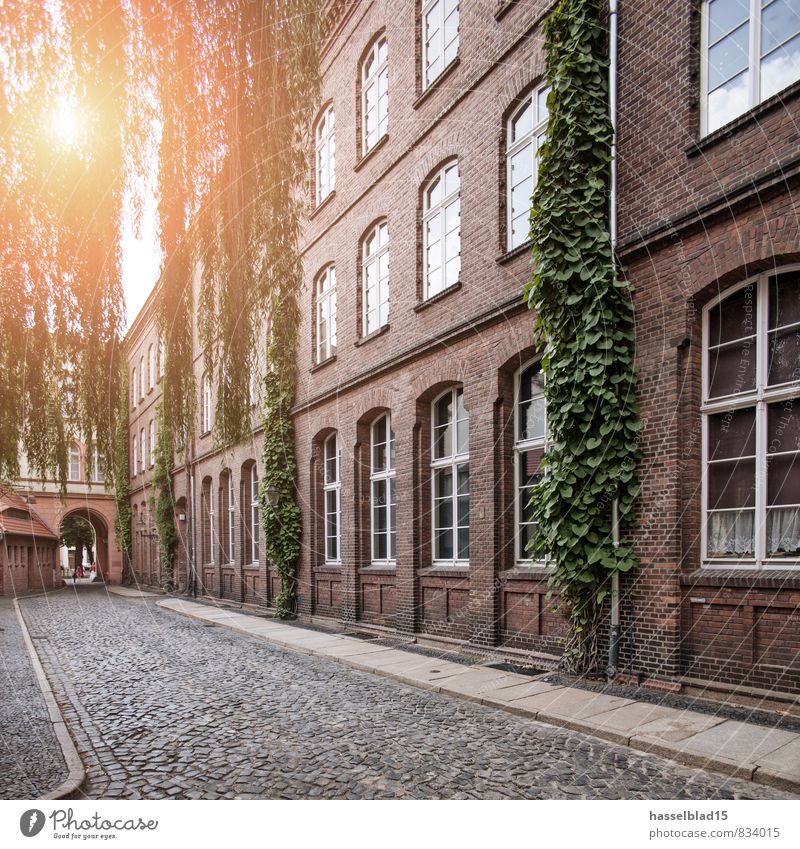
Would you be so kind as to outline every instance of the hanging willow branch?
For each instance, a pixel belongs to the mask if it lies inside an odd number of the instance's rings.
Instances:
[[[157,410],[158,429],[155,462],[151,483],[150,503],[155,514],[155,526],[159,544],[159,561],[162,587],[168,591],[173,590],[174,566],[174,559],[178,541],[178,536],[175,525],[174,508],[174,499],[171,474],[174,456],[174,439],[164,414],[164,407],[162,402]]]
[[[66,446],[75,435],[110,456],[118,387],[119,342],[122,331],[123,301],[120,280],[118,245],[125,174],[122,132],[126,113],[126,14],[120,3],[103,0],[63,6],[57,15],[47,0],[14,0],[0,5],[0,55],[4,56],[3,84],[0,88],[0,398],[0,477],[14,478],[19,474],[18,453],[22,448],[34,473],[66,482]]]
[[[132,542],[132,510],[130,500],[130,483],[131,471],[129,451],[129,414],[128,399],[129,388],[126,367],[120,379],[118,406],[111,456],[112,463],[106,465],[106,474],[110,473],[110,480],[113,490],[116,512],[114,522],[115,535],[123,557],[123,565],[122,584],[133,583],[133,574],[131,568]]]
[[[608,111],[608,71],[605,34],[601,16],[605,4],[595,0],[562,0],[545,23],[547,78],[552,90],[548,100],[549,122],[533,198],[532,223],[534,274],[525,291],[530,308],[536,311],[535,328],[547,345],[543,363],[550,444],[544,462],[545,471],[532,500],[540,525],[538,545],[554,565],[549,585],[557,591],[573,628],[564,656],[565,668],[589,673],[599,666],[598,626],[612,573],[629,571],[636,563],[630,544],[612,547],[610,514],[613,499],[618,497],[623,529],[632,527],[637,484],[638,434],[641,428],[635,396],[633,313],[628,282],[617,278],[608,223],[608,196],[612,131]]]

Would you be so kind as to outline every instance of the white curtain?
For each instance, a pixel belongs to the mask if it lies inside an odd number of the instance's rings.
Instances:
[[[708,529],[708,549],[709,555],[742,555],[754,553],[754,510],[740,511],[713,512],[709,514]]]
[[[767,548],[768,554],[781,553],[796,553],[800,548],[800,507],[787,507],[785,508],[773,508],[768,511],[767,536]]]

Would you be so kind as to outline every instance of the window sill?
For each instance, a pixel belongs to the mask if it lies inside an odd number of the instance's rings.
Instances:
[[[341,572],[342,568],[342,563],[330,563],[324,562],[315,567],[315,572],[321,572],[325,571],[330,572]]]
[[[496,263],[502,265],[511,261],[519,256],[530,252],[532,248],[532,240],[527,240],[527,241],[496,258]]]
[[[253,562],[249,563],[243,564],[243,569],[253,571],[260,569],[260,564],[257,562]]]
[[[369,566],[363,567],[358,571],[362,574],[377,574],[396,575],[396,564],[370,564]]]
[[[309,369],[309,373],[313,374],[322,369],[328,365],[334,363],[337,359],[336,353],[329,357],[313,366]]]
[[[452,293],[459,291],[462,287],[462,282],[459,280],[454,284],[429,298],[420,302],[413,307],[414,312],[418,313],[442,300]]]
[[[707,150],[726,140],[733,138],[741,129],[750,124],[756,122],[766,114],[774,111],[777,107],[785,105],[787,101],[792,101],[800,97],[800,79],[794,83],[734,119],[716,130],[692,143],[685,151],[687,158],[692,158],[701,154]]]
[[[360,347],[377,338],[383,335],[389,331],[390,325],[387,323],[378,329],[372,332],[368,335],[360,338],[354,343],[354,347]]]
[[[313,209],[308,215],[308,221],[312,220],[324,209],[331,204],[336,195],[335,189],[328,194],[326,198]]]
[[[494,15],[495,20],[498,21],[502,19],[508,11],[519,5],[518,0],[499,0],[498,7],[495,12]]]
[[[389,136],[387,131],[357,162],[352,169],[357,172],[371,160],[380,149],[384,147],[387,144]]]
[[[440,88],[443,81],[453,73],[460,63],[460,58],[457,54],[454,58],[442,71],[422,92],[417,98],[412,105],[412,109],[417,109],[436,91]]]
[[[211,429],[203,431],[199,434],[199,438],[204,438],[210,436],[212,431],[211,432]]]
[[[518,564],[511,568],[500,572],[498,577],[509,580],[531,580],[538,581],[547,580],[553,574],[553,570],[539,563],[533,563],[529,565]]]
[[[755,588],[796,590],[800,588],[800,569],[796,568],[779,569],[775,568],[759,570],[754,567],[733,567],[720,564],[701,567],[688,575],[682,576],[680,581],[682,586],[693,588],[706,586],[713,587]]]
[[[470,572],[468,564],[435,564],[418,570],[421,577],[458,577],[469,578]]]

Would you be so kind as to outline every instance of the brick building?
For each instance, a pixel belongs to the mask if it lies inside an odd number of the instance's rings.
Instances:
[[[14,492],[0,490],[0,596],[17,596],[31,591],[52,589],[61,585],[61,577],[58,565],[58,534],[45,523],[28,501]]]
[[[412,4],[330,2],[322,55],[322,95],[309,158],[312,189],[301,244],[304,265],[295,421],[299,495],[303,513],[298,614],[414,638],[552,660],[564,634],[564,622],[546,600],[547,566],[529,559],[524,546],[534,529],[526,502],[547,445],[539,356],[520,292],[531,271],[527,221],[537,153],[547,122],[541,27],[551,3],[486,0],[417,0]],[[634,287],[640,403],[644,422],[640,525],[634,536],[640,568],[623,583],[622,657],[627,672],[671,682],[699,680],[798,691],[800,685],[800,421],[792,403],[800,393],[800,245],[796,215],[800,2],[778,0],[737,13],[740,3],[620,3],[618,162],[619,258]],[[269,606],[278,585],[256,540],[259,436],[225,456],[213,450],[213,401],[196,347],[199,434],[175,478],[184,565],[194,550],[199,589],[209,595]],[[131,329],[129,345],[134,392],[131,426],[136,485],[133,497],[136,574],[155,583],[152,529],[146,508],[153,405],[159,394],[152,298]]]

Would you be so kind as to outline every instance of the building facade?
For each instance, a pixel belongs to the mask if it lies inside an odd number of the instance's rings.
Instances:
[[[13,492],[0,490],[0,596],[15,597],[25,593],[53,589],[60,586],[62,582],[58,559],[58,535],[42,519],[28,500]]]
[[[419,0],[405,4],[341,1],[328,4],[328,29],[322,52],[322,93],[309,152],[310,197],[301,242],[304,269],[294,414],[299,497],[303,518],[297,613],[374,631],[550,662],[557,657],[565,634],[565,621],[547,598],[548,567],[526,551],[536,523],[527,503],[548,442],[540,358],[521,291],[530,274],[528,219],[539,146],[548,123],[542,25],[552,3],[485,0]],[[676,687],[694,682],[800,691],[800,411],[800,236],[795,208],[800,80],[800,2],[745,3],[687,2],[620,4],[618,159],[618,258],[634,289],[639,400],[644,421],[638,527],[633,535],[639,566],[623,583],[622,659],[625,672]],[[213,392],[197,349],[198,435],[174,477],[185,577],[211,596],[269,607],[278,587],[258,539],[257,488],[260,441],[255,419],[252,441],[223,456],[213,445]],[[150,383],[150,350],[158,350],[150,301],[130,332],[131,383],[140,387],[131,412],[134,526],[151,529],[145,496],[151,460],[142,461],[159,382]],[[133,558],[139,580],[154,583],[152,551],[140,541]]]

